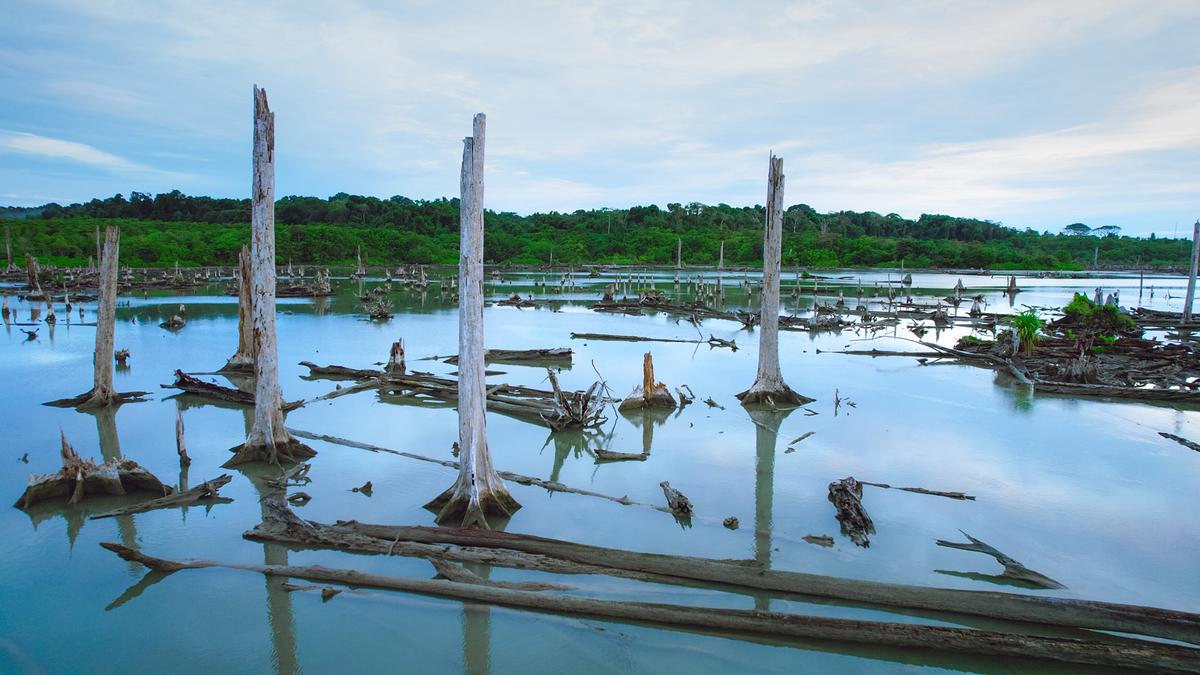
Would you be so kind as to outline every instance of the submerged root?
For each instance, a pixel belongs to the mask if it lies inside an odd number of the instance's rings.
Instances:
[[[771,389],[761,388],[753,388],[735,395],[741,402],[743,406],[755,406],[779,408],[799,407],[815,401],[815,399],[799,394],[785,384],[781,384],[776,388]]]
[[[278,465],[300,463],[316,456],[317,452],[310,447],[292,438],[284,442],[268,443],[248,443],[229,449],[235,455],[223,464],[223,468],[232,468],[243,464],[255,462],[264,462]]]

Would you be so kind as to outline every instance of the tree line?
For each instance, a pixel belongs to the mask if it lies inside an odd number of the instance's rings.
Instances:
[[[789,207],[784,215],[783,263],[795,267],[865,267],[960,268],[1071,270],[1090,267],[1097,249],[1100,267],[1181,267],[1187,264],[1191,249],[1189,240],[1120,236],[1117,228],[1096,228],[1088,233],[1074,223],[1059,234],[1017,229],[986,220],[929,214],[914,220],[891,214],[846,211],[821,213],[804,204]],[[764,207],[670,203],[665,209],[655,205],[529,214],[486,211],[486,262],[498,264],[669,264],[675,261],[677,240],[682,242],[684,264],[714,265],[723,240],[726,265],[761,265]],[[122,227],[122,260],[132,266],[170,266],[235,265],[239,248],[249,242],[250,200],[189,196],[176,191],[153,196],[137,192],[68,205],[0,209],[0,216],[11,230],[15,255],[30,253],[53,265],[84,264],[95,251],[95,229],[112,223]],[[384,199],[340,193],[326,199],[298,196],[283,197],[276,204],[277,249],[280,260],[304,264],[341,265],[354,261],[359,245],[368,264],[455,264],[458,257],[458,199],[415,200],[399,196]]]

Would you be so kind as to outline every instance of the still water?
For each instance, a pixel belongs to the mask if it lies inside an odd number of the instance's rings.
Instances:
[[[562,293],[552,292],[559,276],[511,272],[486,284],[491,301],[513,291],[544,301],[537,309],[490,306],[485,311],[487,347],[511,349],[573,347],[573,366],[559,373],[564,388],[585,389],[601,374],[619,397],[641,382],[642,353],[653,352],[657,378],[672,388],[688,384],[697,402],[667,415],[610,418],[600,431],[563,433],[498,414],[488,414],[488,438],[498,468],[659,505],[663,479],[689,496],[698,514],[689,528],[667,513],[509,484],[521,506],[507,530],[627,549],[757,561],[776,569],[963,589],[1050,593],[995,585],[968,575],[999,573],[987,556],[935,546],[935,539],[963,540],[960,529],[996,547],[1069,588],[1053,594],[1196,611],[1200,609],[1200,455],[1157,435],[1160,430],[1200,439],[1200,415],[1182,407],[1036,395],[1014,388],[1002,374],[969,366],[817,352],[872,348],[918,350],[906,321],[875,334],[781,332],[784,380],[816,402],[799,411],[752,420],[733,396],[753,383],[758,337],[733,321],[707,320],[698,328],[669,316],[603,315],[586,309],[613,278],[579,276]],[[347,591],[325,603],[313,592],[285,593],[281,581],[224,569],[185,571],[160,580],[102,550],[98,543],[113,540],[168,558],[325,565],[428,579],[434,570],[421,560],[290,549],[243,540],[242,533],[261,519],[255,468],[238,471],[223,493],[234,502],[92,521],[86,515],[135,500],[93,497],[78,506],[0,507],[0,673],[130,672],[430,672],[435,673],[892,671],[908,668],[1006,672],[1029,664],[826,643],[780,644],[468,605],[396,593]],[[215,285],[189,294],[148,293],[121,298],[116,346],[131,350],[130,368],[116,372],[117,389],[154,391],[153,400],[91,415],[40,404],[90,389],[94,329],[58,307],[59,324],[32,341],[11,325],[0,334],[0,498],[12,503],[31,474],[59,468],[58,435],[61,428],[83,457],[130,456],[164,480],[192,485],[220,474],[229,449],[244,440],[249,411],[202,401],[159,388],[173,380],[172,371],[209,372],[219,368],[237,347],[237,301]],[[383,280],[339,281],[337,297],[280,300],[277,323],[284,399],[311,398],[333,390],[335,382],[308,379],[300,361],[373,368],[396,338],[405,341],[409,369],[450,374],[447,363],[420,359],[457,353],[457,308],[440,299],[436,284],[424,293],[393,284],[390,293],[397,315],[385,324],[366,320],[356,297]],[[424,505],[454,479],[453,470],[386,454],[313,441],[312,483],[302,489],[314,497],[299,513],[310,520],[432,524]],[[457,437],[453,407],[418,407],[381,399],[373,390],[304,407],[289,414],[288,426],[447,459]],[[1039,279],[1022,275],[1011,303],[1002,276],[961,276],[968,294],[985,293],[989,312],[1063,306],[1074,291],[1120,290],[1122,303],[1179,311],[1186,280],[1170,278]],[[572,575],[556,580],[597,598],[767,609],[894,621],[951,622],[829,604]],[[878,532],[861,549],[841,535],[826,495],[828,482],[845,477],[904,486],[966,492],[975,502],[866,487],[864,504]],[[711,349],[706,344],[591,342],[571,339],[571,331],[681,338],[716,336],[737,341],[739,350]],[[822,303],[835,301],[838,287],[853,306],[859,279],[868,290],[898,279],[894,272],[841,272],[819,281]],[[545,369],[494,363],[489,381],[545,386]],[[959,276],[915,273],[913,295],[927,304],[947,294]],[[806,316],[812,307],[812,279],[793,297],[791,273],[784,280],[784,312]],[[747,299],[743,273],[725,273],[726,309],[757,305],[758,293]],[[174,445],[175,410],[182,410],[192,464],[181,477]],[[650,452],[647,461],[597,464],[590,451]],[[157,326],[186,304],[187,326],[175,334]],[[966,324],[924,336],[948,345],[972,330]],[[526,580],[534,574],[509,569],[474,570],[493,579]],[[19,321],[28,321],[30,307],[7,289]],[[805,543],[804,535],[833,535],[832,549]],[[654,273],[658,288],[672,294],[671,271]],[[95,321],[95,304],[85,304],[83,322]],[[733,532],[720,524],[735,515],[742,527]],[[370,480],[371,497],[350,490]],[[788,443],[806,432],[814,434],[788,451]]]

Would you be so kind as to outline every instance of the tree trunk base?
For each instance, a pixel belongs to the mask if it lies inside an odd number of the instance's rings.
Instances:
[[[246,374],[253,375],[254,371],[254,364],[252,359],[245,357],[235,356],[230,358],[224,366],[216,372],[225,373]]]
[[[797,407],[811,403],[816,400],[797,393],[784,384],[777,389],[771,390],[753,388],[735,395],[744,406],[768,407],[773,408],[786,408]]]
[[[466,490],[460,490],[456,484],[425,505],[426,509],[436,513],[435,521],[441,526],[456,526],[460,528],[478,527],[484,529],[491,529],[486,520],[488,516],[507,519],[522,507],[503,487],[481,490],[475,500]]]
[[[78,396],[46,402],[44,405],[55,407],[66,408],[92,409],[120,405],[126,403],[145,402],[150,393],[138,391],[130,392],[119,392],[97,393],[93,389]]]
[[[266,444],[245,444],[229,449],[235,455],[221,466],[224,468],[232,468],[246,463],[263,462],[282,465],[300,463],[315,456],[317,452],[310,447],[293,439],[285,442],[277,443],[273,446]]]

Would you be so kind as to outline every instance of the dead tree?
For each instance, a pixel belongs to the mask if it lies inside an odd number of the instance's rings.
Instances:
[[[619,404],[619,410],[624,411],[651,408],[673,409],[677,407],[677,402],[666,385],[656,381],[651,353],[647,352],[644,356],[643,365],[643,384],[635,386],[633,392]]]
[[[315,456],[315,451],[291,437],[285,427],[276,348],[276,291],[274,211],[274,114],[270,111],[265,90],[255,87],[252,198],[252,233],[250,285],[253,326],[254,373],[256,380],[254,419],[245,443],[233,449],[236,454],[224,465],[228,467],[255,461],[266,461],[276,464],[295,462]]]
[[[221,369],[222,372],[253,372],[255,359],[253,332],[253,316],[252,299],[250,286],[251,268],[250,252],[249,247],[243,246],[239,255],[238,290],[238,323],[239,341],[237,350],[234,354]]]
[[[484,172],[486,116],[480,112],[473,118],[473,135],[465,138],[461,173],[460,240],[460,260],[459,275],[462,281],[459,309],[459,357],[458,396],[460,471],[455,483],[426,506],[432,510],[436,509],[438,523],[456,523],[463,527],[489,528],[485,515],[509,516],[521,506],[509,493],[503,481],[493,467],[487,443],[485,418],[486,392],[483,324]]]
[[[793,407],[809,403],[812,399],[798,394],[789,388],[783,380],[780,369],[778,348],[779,306],[783,213],[784,176],[782,172],[782,159],[771,154],[769,163],[768,191],[764,239],[764,260],[762,289],[759,361],[756,380],[750,389],[737,395],[744,405],[757,405],[771,407]]]
[[[1192,314],[1193,300],[1196,288],[1196,283],[1198,268],[1200,268],[1200,219],[1194,225],[1193,234],[1191,263],[1190,268],[1187,289],[1182,316],[1182,322],[1186,324],[1192,322]]]
[[[392,343],[389,355],[389,359],[384,370],[385,375],[404,375],[406,371],[405,354],[403,340],[398,340]]]
[[[5,230],[6,258],[6,267],[5,269],[6,273],[10,273],[16,270],[13,262],[11,236],[11,229],[6,225]]]

